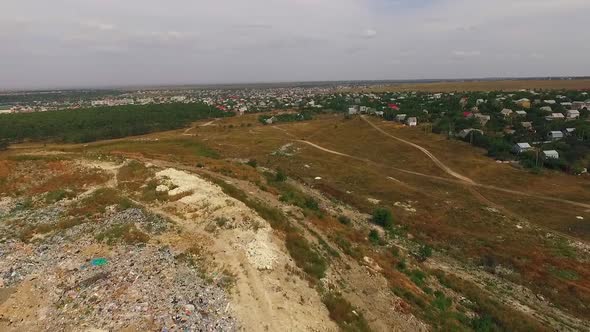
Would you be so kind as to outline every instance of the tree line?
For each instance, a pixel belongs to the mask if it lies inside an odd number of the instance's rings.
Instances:
[[[18,142],[28,140],[45,140],[74,143],[82,143],[106,139],[111,139],[181,128],[197,120],[216,117],[224,117],[234,115],[199,103],[186,104],[178,103],[173,104],[131,105],[70,110],[62,110],[47,112],[23,113],[6,114],[0,116],[0,141]]]

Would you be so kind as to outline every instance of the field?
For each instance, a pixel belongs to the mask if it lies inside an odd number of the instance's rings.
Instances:
[[[198,122],[185,129],[80,145],[16,145],[2,155],[0,174],[16,163],[30,162],[33,155],[52,153],[74,159],[133,160],[163,168],[174,167],[218,182],[227,194],[242,202],[269,222],[302,273],[322,298],[331,318],[342,328],[354,326],[353,330],[393,330],[412,317],[438,330],[488,330],[484,326],[507,330],[578,330],[589,324],[590,306],[590,177],[569,175],[550,171],[534,174],[515,165],[496,162],[468,144],[427,132],[422,128],[407,128],[372,117],[346,117],[328,114],[311,121],[262,126],[253,115]],[[470,89],[556,88],[588,87],[589,81],[570,81],[487,82],[469,83]],[[393,212],[393,227],[383,229],[370,225],[370,215],[380,206]],[[429,91],[454,91],[466,88],[462,83],[438,84],[419,85]],[[329,292],[315,284],[326,275],[338,293]],[[144,191],[141,197],[157,203],[158,198],[138,184],[132,190]],[[46,189],[26,188],[20,190],[27,193],[55,190],[52,185]],[[393,308],[396,314],[375,308],[375,303]],[[392,89],[420,90],[416,85],[391,87]],[[359,317],[349,314],[354,306],[365,315]],[[418,329],[423,325],[411,323],[406,329]],[[253,197],[264,197],[265,206]],[[284,174],[289,180],[285,182],[278,174]],[[371,286],[365,276],[372,275]],[[96,183],[107,181],[97,176]]]
[[[409,92],[414,91],[435,92],[452,92],[475,91],[514,91],[522,89],[561,90],[581,90],[590,88],[590,80],[586,79],[556,80],[527,80],[519,79],[517,80],[503,80],[481,81],[467,81],[463,82],[459,81],[427,83],[388,85],[370,87],[362,90],[373,92],[391,92],[402,91]]]

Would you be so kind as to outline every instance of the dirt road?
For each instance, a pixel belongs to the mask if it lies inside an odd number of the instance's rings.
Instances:
[[[374,124],[372,122],[365,118],[365,116],[361,115],[361,119],[362,119],[369,124],[374,128],[383,134],[394,139],[411,146],[419,150],[425,154],[440,168],[445,172],[450,175],[456,178],[469,184],[474,184],[474,181],[469,178],[454,171],[447,166],[442,162],[428,150],[416,144],[401,138],[395,136],[388,133]]]

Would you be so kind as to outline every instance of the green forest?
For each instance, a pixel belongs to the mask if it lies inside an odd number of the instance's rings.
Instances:
[[[184,127],[194,121],[209,118],[230,116],[234,114],[226,112],[198,103],[189,104],[175,103],[176,104],[133,105],[44,112],[7,114],[0,116],[0,141],[18,142],[28,140],[38,141],[47,140],[61,142],[80,143],[145,134],[152,132],[176,129]]]

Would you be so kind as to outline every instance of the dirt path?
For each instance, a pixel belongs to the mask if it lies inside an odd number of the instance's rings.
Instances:
[[[469,178],[454,171],[447,166],[429,151],[425,148],[416,144],[401,138],[392,135],[377,126],[367,119],[366,119],[364,115],[361,115],[361,119],[362,119],[374,128],[380,132],[385,135],[401,142],[409,145],[421,151],[425,154],[440,168],[445,172],[453,177],[454,177],[469,184],[474,184],[474,181]]]

